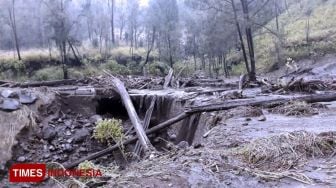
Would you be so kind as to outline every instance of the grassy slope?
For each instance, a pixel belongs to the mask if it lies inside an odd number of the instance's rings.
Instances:
[[[284,28],[281,32],[284,37],[284,44],[281,53],[282,62],[278,62],[276,54],[276,44],[277,38],[273,35],[269,33],[265,34],[266,29],[261,29],[256,33],[255,42],[257,65],[259,72],[269,70],[274,63],[284,64],[285,59],[290,57],[296,60],[312,56],[322,55],[328,53],[336,53],[336,0],[302,0],[301,3],[296,3],[290,6],[288,11],[281,14],[279,18],[280,22],[280,27]],[[305,13],[310,9],[312,12],[310,19],[310,38],[311,44],[307,46],[306,39],[306,25],[307,17]],[[275,31],[275,18],[266,26]]]

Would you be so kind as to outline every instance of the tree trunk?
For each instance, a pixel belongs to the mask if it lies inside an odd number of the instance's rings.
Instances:
[[[81,64],[81,62],[77,54],[76,53],[76,52],[71,42],[68,40],[69,47],[70,47],[76,60],[78,64]]]
[[[152,36],[150,44],[148,45],[148,49],[145,62],[144,65],[144,66],[148,63],[150,54],[154,46],[155,41],[155,37],[156,29],[154,25],[152,32]]]
[[[306,26],[306,43],[309,44],[309,40],[310,26],[310,16],[307,17]]]
[[[130,97],[124,85],[121,81],[121,80],[115,77],[112,77],[112,81],[114,88],[119,94],[128,113],[130,119],[136,132],[140,142],[145,151],[152,150],[153,148],[146,134],[139,118],[134,107]]]
[[[250,20],[249,15],[248,5],[247,0],[241,0],[241,2],[243,10],[245,23],[246,37],[247,42],[249,50],[250,59],[251,69],[249,73],[249,80],[252,81],[256,81],[256,77],[255,62],[254,48],[252,32]]]
[[[169,55],[169,59],[171,68],[173,68],[173,59],[172,55],[171,42],[170,36],[168,33],[168,41]]]
[[[114,13],[115,1],[113,0],[111,0],[111,36],[112,44],[115,45],[115,40],[114,25]]]
[[[171,67],[168,74],[165,78],[165,81],[163,87],[165,89],[167,89],[169,87],[172,80],[173,75],[174,71]]]
[[[200,106],[190,107],[190,109],[186,111],[186,113],[193,114],[193,113],[206,112],[219,111],[226,110],[242,106],[261,106],[261,105],[284,103],[292,101],[304,101],[310,103],[321,102],[325,102],[336,101],[336,94],[334,93],[329,93],[327,94],[322,94],[308,95],[300,96],[284,97],[280,97],[268,99],[258,99],[238,100],[234,100],[232,101],[219,104],[211,104]]]
[[[278,0],[274,0],[275,11],[276,19],[275,18],[276,23],[277,33],[279,33],[279,17],[278,19],[279,15],[279,10],[277,2],[278,4]]]
[[[243,54],[244,59],[247,72],[250,73],[249,63],[248,60],[246,51],[244,42],[240,26],[237,14],[237,11],[235,5],[234,0],[231,0],[232,7],[234,15],[235,23],[237,30],[241,46]]]
[[[225,76],[227,78],[230,76],[229,73],[227,65],[226,57],[227,56],[223,55],[223,62],[224,66]]]
[[[21,60],[22,60],[20,50],[18,38],[17,31],[16,23],[15,8],[15,0],[12,0],[12,3],[11,8],[8,9],[9,16],[11,29],[12,29],[13,35],[15,46],[17,53],[18,59]]]

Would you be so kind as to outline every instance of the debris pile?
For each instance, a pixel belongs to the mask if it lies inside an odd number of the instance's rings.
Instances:
[[[332,155],[336,148],[336,133],[322,133],[318,135],[304,131],[296,131],[298,132],[286,133],[266,138],[258,139],[244,146],[240,151],[244,158],[248,163],[260,168],[277,170],[282,169],[288,169],[301,163],[312,157],[325,156]]]

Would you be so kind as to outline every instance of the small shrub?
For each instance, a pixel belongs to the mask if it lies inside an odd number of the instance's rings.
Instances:
[[[121,65],[114,61],[115,60],[110,60],[109,62],[103,65],[105,69],[107,69],[111,71],[113,73],[118,74],[125,75],[129,74],[129,71],[126,66]]]
[[[95,169],[95,165],[90,161],[87,160],[83,162],[78,165],[78,169],[84,170]]]
[[[87,160],[79,164],[77,169],[82,170],[92,170],[92,169],[96,170],[98,168],[90,161]],[[92,179],[92,178],[88,176],[89,177],[81,177],[80,180],[86,182],[87,182]]]
[[[165,63],[156,61],[156,62],[150,64],[149,67],[149,72],[151,75],[162,76],[168,73],[170,67]]]
[[[33,80],[41,81],[52,80],[58,80],[63,79],[63,72],[61,67],[50,67],[46,68],[36,71],[32,78],[33,78]]]
[[[132,62],[127,63],[127,66],[129,70],[131,73],[132,74],[140,74],[142,73],[142,69],[141,64],[138,63],[134,61],[130,61]]]
[[[194,65],[189,63],[190,62],[182,62],[180,61],[174,64],[174,71],[177,75],[180,71],[182,71],[180,76],[189,76],[195,73]]]
[[[99,141],[102,142],[108,142],[108,143],[112,140],[117,143],[117,142],[121,142],[124,136],[123,131],[122,125],[122,121],[117,119],[106,119],[104,120],[98,121],[94,131],[93,137]]]

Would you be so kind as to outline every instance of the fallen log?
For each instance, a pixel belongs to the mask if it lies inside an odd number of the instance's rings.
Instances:
[[[143,147],[145,151],[152,149],[153,147],[150,142],[146,134],[138,116],[135,109],[130,97],[122,81],[119,79],[110,75],[112,79],[112,83],[113,87],[118,94],[119,94],[126,109],[129,117],[135,130],[140,142]]]
[[[120,144],[116,144],[113,146],[105,149],[101,151],[95,153],[83,158],[79,159],[79,160],[69,164],[63,164],[64,168],[66,169],[70,169],[75,167],[80,164],[80,163],[85,161],[88,160],[88,161],[110,154],[112,151],[117,150],[123,145],[127,145],[136,142],[138,139],[138,137],[133,137],[125,141]],[[190,114],[184,113],[183,113],[179,115],[155,126],[148,130],[146,132],[147,135],[157,132],[174,124],[190,116]]]
[[[72,79],[68,79],[64,80],[48,81],[37,82],[25,83],[14,83],[10,86],[13,87],[19,87],[23,88],[32,87],[37,87],[46,86],[50,87],[64,85],[72,85],[79,81],[78,80]]]
[[[200,112],[204,112],[219,111],[231,109],[236,107],[245,106],[258,106],[265,105],[273,103],[284,103],[292,101],[304,101],[309,103],[322,102],[327,102],[336,101],[336,93],[329,93],[325,94],[321,94],[307,95],[302,96],[282,97],[270,99],[262,99],[258,100],[254,99],[248,100],[234,100],[227,103],[213,104],[209,104],[201,106],[195,106],[189,107],[186,109],[186,113],[191,114]]]
[[[146,112],[143,125],[146,132],[147,128],[148,129],[152,115],[154,108],[154,107],[156,100],[157,97],[155,95],[152,99],[150,106]],[[137,142],[134,150],[134,154],[135,153],[139,156],[141,154],[142,148],[138,140]]]

